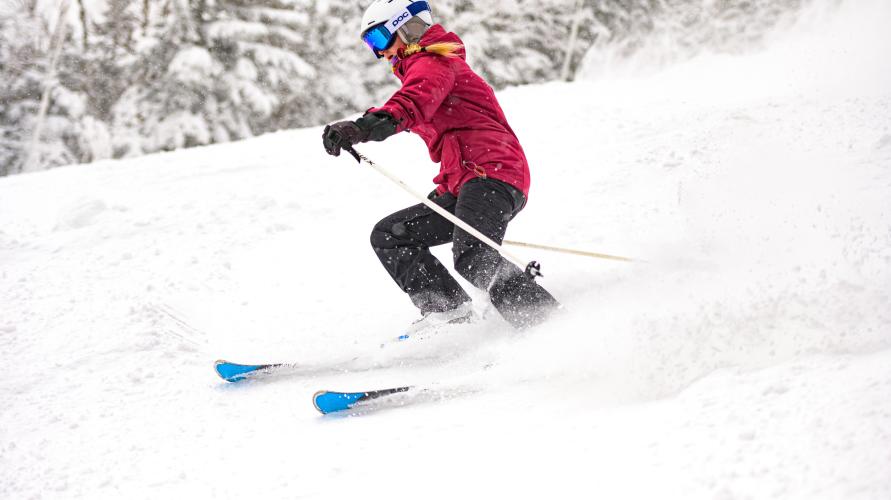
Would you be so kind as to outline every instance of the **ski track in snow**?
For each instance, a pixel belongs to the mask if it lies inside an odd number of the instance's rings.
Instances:
[[[277,133],[243,142],[0,179],[0,359],[7,371],[0,384],[0,498],[210,498],[252,495],[278,498],[555,497],[727,499],[764,498],[891,499],[891,143],[891,65],[885,55],[891,7],[871,1],[846,3],[826,19],[811,19],[752,55],[706,56],[645,76],[512,88],[498,95],[534,166],[530,203],[511,227],[507,237],[639,257],[645,263],[629,264],[517,250],[544,263],[544,283],[567,307],[547,325],[516,335],[497,316],[424,342],[380,346],[415,318],[413,308],[382,270],[366,240],[375,221],[413,201],[372,171],[323,155],[318,128]],[[405,134],[361,150],[419,187],[435,174],[420,140]],[[318,417],[309,398],[316,389],[362,390],[407,384],[426,389],[371,402],[347,414]],[[240,362],[303,362],[309,372],[225,385],[210,370],[217,357]],[[350,370],[333,373],[325,368],[342,363]],[[434,250],[447,263],[449,248]]]

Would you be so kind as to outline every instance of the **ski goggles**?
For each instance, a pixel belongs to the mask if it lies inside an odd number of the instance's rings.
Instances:
[[[363,32],[362,37],[363,40],[378,58],[382,57],[379,52],[389,49],[395,41],[397,30],[400,28],[412,18],[421,12],[430,10],[428,3],[425,1],[417,1],[410,4],[405,10],[386,22],[377,25]]]

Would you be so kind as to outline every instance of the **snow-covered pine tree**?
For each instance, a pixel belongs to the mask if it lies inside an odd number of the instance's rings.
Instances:
[[[488,2],[478,2],[471,0],[453,0],[434,4],[444,14],[443,23],[462,38],[467,46],[468,61],[495,89],[510,85],[544,81],[555,77],[561,60],[559,55],[569,31],[568,27],[571,21],[570,12],[560,12],[562,4],[573,4],[572,0],[499,0]],[[563,17],[564,30],[558,17]]]
[[[39,104],[41,89],[41,73],[33,62],[40,59],[42,47],[35,42],[41,32],[41,20],[33,13],[33,1],[15,3],[5,6],[0,12],[0,176],[18,172],[25,158],[27,145]]]
[[[68,29],[70,3],[63,2],[50,9],[41,11],[39,2],[31,0],[16,0],[0,9],[0,103],[0,174],[4,175],[27,170],[37,170],[79,161],[73,143],[79,135],[79,118],[83,112],[84,96],[63,85],[58,62],[62,60],[71,45],[71,33]]]
[[[360,39],[360,19],[369,0],[343,0],[339,1],[315,0],[309,12],[311,17],[310,24],[312,28],[309,58],[318,69],[318,76],[308,91],[309,102],[302,105],[296,103],[288,108],[289,116],[285,116],[282,125],[288,127],[319,124],[362,111],[374,105],[379,104],[398,88],[398,82],[387,63],[376,59]],[[306,96],[295,96],[307,101]]]
[[[111,123],[113,107],[120,97],[134,82],[132,68],[136,63],[139,56],[137,50],[140,39],[140,28],[142,24],[142,6],[129,0],[105,0],[105,9],[101,11],[84,11],[81,15],[81,23],[83,50],[73,52],[63,59],[60,71],[66,86],[86,94],[88,99],[86,112],[97,119],[107,123]]]
[[[470,0],[433,0],[432,5],[439,18],[447,28],[458,33],[467,45],[469,63],[494,87],[498,88],[513,85],[544,82],[562,77],[567,49],[571,50],[568,69],[571,78],[592,43],[599,38],[610,38],[615,33],[627,28],[632,22],[634,12],[645,11],[658,0],[517,0],[497,0],[483,3]],[[572,25],[577,23],[577,31],[573,40]]]
[[[124,94],[115,109],[115,119],[130,134],[122,134],[122,142],[137,146],[139,137],[147,137],[140,148],[151,151],[228,141],[275,129],[274,123],[286,104],[307,93],[317,75],[315,67],[303,56],[307,51],[308,16],[306,2],[275,0],[171,0],[166,10],[153,19],[149,31],[154,34],[150,49],[140,63],[139,82]]]
[[[222,65],[224,85],[234,107],[228,113],[236,121],[242,113],[252,133],[280,128],[281,115],[294,111],[295,97],[312,95],[319,71],[313,63],[312,31],[311,18],[315,1],[280,0],[207,0],[208,8],[204,22],[203,39],[210,48],[210,55]],[[311,107],[311,99],[303,99],[299,107]],[[313,118],[309,117],[299,125],[311,124]]]
[[[79,20],[72,38],[81,42],[71,45],[60,62],[59,74],[61,86],[82,98],[73,124],[67,134],[67,142],[70,152],[82,163],[115,156],[113,146],[113,108],[125,91],[134,84],[134,74],[132,70],[138,59],[137,47],[142,19],[142,7],[127,0],[107,0],[102,5],[78,0]]]
[[[211,138],[204,120],[195,115],[196,104],[201,102],[206,84],[183,85],[174,78],[175,74],[167,70],[171,62],[183,46],[191,47],[192,41],[198,39],[186,0],[174,0],[166,1],[150,0],[142,4],[141,23],[142,41],[136,44],[133,64],[128,65],[130,83],[111,108],[115,157],[124,157],[190,145],[208,144]]]

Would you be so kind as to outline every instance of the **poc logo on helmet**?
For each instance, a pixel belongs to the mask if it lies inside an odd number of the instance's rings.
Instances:
[[[406,11],[401,15],[398,18],[394,19],[391,23],[393,27],[397,26],[401,21],[407,17],[411,16],[411,14],[410,13]]]

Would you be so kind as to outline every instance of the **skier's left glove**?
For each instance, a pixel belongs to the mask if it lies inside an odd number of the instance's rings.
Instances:
[[[349,147],[362,142],[371,141],[381,141],[397,132],[397,122],[386,110],[368,113],[355,121],[344,121],[335,123],[326,127],[323,133],[323,144],[328,154],[335,156],[339,156],[341,149]]]

